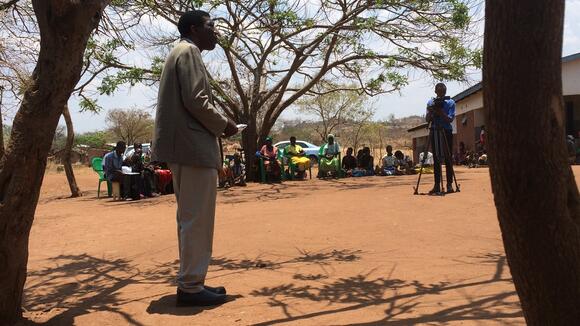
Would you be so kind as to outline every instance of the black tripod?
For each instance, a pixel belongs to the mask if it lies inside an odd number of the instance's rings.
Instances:
[[[432,120],[428,126],[429,132],[427,141],[427,145],[420,164],[420,169],[417,184],[414,188],[414,194],[417,195],[419,194],[418,190],[422,175],[425,162],[428,156],[429,150],[432,145],[432,138],[433,140],[433,156],[436,157],[440,164],[449,160],[452,164],[452,158],[449,145],[444,131],[442,127],[432,127]],[[441,191],[436,195],[444,195],[443,178],[442,167],[441,170],[440,187]],[[455,192],[460,192],[460,187],[457,182],[454,170],[452,169],[453,180],[456,188]],[[449,180],[445,180],[450,184]]]

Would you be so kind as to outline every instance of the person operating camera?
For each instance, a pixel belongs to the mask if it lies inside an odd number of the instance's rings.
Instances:
[[[453,128],[451,124],[455,117],[455,102],[446,95],[447,90],[446,85],[442,83],[438,83],[435,87],[436,98],[430,99],[427,104],[427,108],[426,121],[431,123],[430,131],[431,133],[431,146],[435,152],[436,147],[441,149],[441,153],[434,153],[434,169],[435,183],[433,188],[428,194],[434,194],[441,193],[441,179],[442,175],[441,162],[441,158],[444,158],[446,169],[447,193],[453,192],[452,184],[453,182],[453,168],[451,155],[453,143]],[[436,135],[443,135],[446,139],[439,139]],[[439,144],[443,145],[441,148]],[[437,131],[443,131],[438,133]]]

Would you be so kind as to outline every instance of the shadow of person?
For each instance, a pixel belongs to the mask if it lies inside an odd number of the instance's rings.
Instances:
[[[201,307],[182,307],[184,306],[176,307],[177,298],[176,294],[170,294],[162,297],[156,300],[152,301],[146,310],[150,314],[160,314],[164,315],[185,316],[192,316],[200,313],[206,310],[211,310],[219,307],[224,304],[235,301],[235,300],[244,296],[238,295],[227,295],[226,301],[222,304],[213,306]]]

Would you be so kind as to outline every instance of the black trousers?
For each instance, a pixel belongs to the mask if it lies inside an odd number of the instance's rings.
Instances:
[[[434,166],[435,188],[439,188],[441,183],[442,174],[441,161],[444,161],[446,169],[446,177],[447,185],[453,184],[453,162],[452,157],[453,137],[452,130],[443,129],[439,131],[431,129],[431,144],[434,161]]]

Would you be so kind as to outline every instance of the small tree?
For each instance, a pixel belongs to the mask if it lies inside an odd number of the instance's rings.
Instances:
[[[108,112],[106,118],[106,122],[112,134],[117,137],[118,140],[123,140],[128,144],[132,144],[137,141],[146,141],[152,139],[154,123],[150,113],[141,109],[134,108],[129,110],[118,109],[114,109]]]
[[[104,0],[85,0],[81,2],[68,0],[32,0],[41,38],[37,64],[25,89],[21,105],[15,117],[9,144],[4,156],[0,160],[0,253],[0,322],[12,325],[21,315],[22,294],[26,278],[28,253],[28,241],[52,140],[64,107],[80,77],[84,53],[89,36],[97,26],[108,1]]]
[[[314,87],[311,95],[304,99],[297,101],[297,104],[301,113],[315,117],[317,122],[315,126],[315,130],[323,143],[326,142],[327,135],[341,129],[342,125],[349,121],[356,120],[356,116],[366,111],[371,110],[366,104],[366,95],[352,90],[340,91],[340,89],[353,89],[353,86],[343,86],[328,82],[323,82]]]

